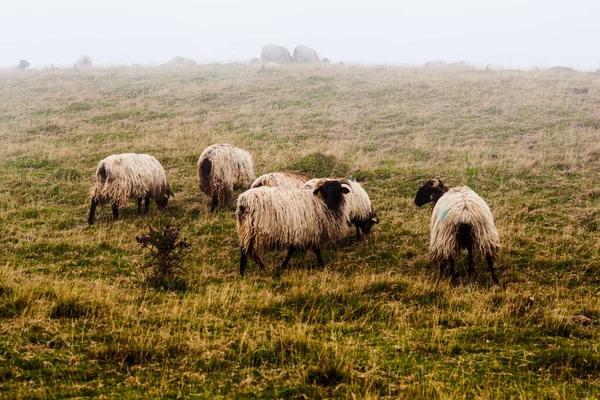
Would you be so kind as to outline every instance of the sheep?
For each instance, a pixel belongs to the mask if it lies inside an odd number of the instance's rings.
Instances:
[[[253,181],[255,180],[253,162],[251,155],[246,151],[228,144],[215,144],[206,148],[202,153],[197,163],[199,183],[199,187],[202,192],[212,198],[209,212],[213,212],[220,202],[228,204],[231,199],[234,189],[248,189]]]
[[[314,190],[289,190],[265,186],[251,189],[241,194],[238,199],[236,215],[240,247],[240,274],[244,275],[249,256],[259,267],[265,268],[260,256],[270,251],[288,248],[288,253],[279,271],[286,268],[291,258],[296,251],[312,250],[315,254],[320,267],[325,266],[320,251],[322,247],[343,237],[345,232],[345,225],[348,218],[345,197],[350,192],[347,180],[321,180],[315,184]]]
[[[357,181],[348,181],[352,191],[346,198],[348,213],[348,225],[350,226],[354,224],[356,231],[356,239],[361,240],[361,230],[364,236],[369,234],[373,225],[379,223],[377,214],[373,211],[371,201],[368,195],[362,186]],[[303,188],[313,188],[318,179],[313,179],[306,182]]]
[[[300,189],[309,179],[304,175],[286,172],[276,172],[274,173],[264,174],[259,177],[252,183],[251,188],[255,188],[263,186],[276,187],[284,189]]]
[[[94,183],[91,189],[91,204],[88,222],[91,226],[94,222],[94,217],[97,205],[111,204],[114,221],[119,218],[119,206],[125,206],[130,198],[138,198],[138,214],[141,214],[141,206],[142,198],[145,198],[145,213],[148,213],[150,199],[154,199],[159,209],[165,208],[170,197],[175,197],[167,181],[164,169],[155,157],[145,154],[126,153],[109,156],[99,162],[94,179]]]
[[[431,233],[429,250],[432,263],[440,265],[440,278],[443,274],[444,266],[449,260],[450,266],[450,273],[454,275],[454,260],[463,248],[468,250],[468,257],[469,275],[474,271],[473,253],[480,256],[485,256],[493,280],[495,284],[499,283],[493,268],[493,260],[497,257],[500,247],[499,237],[491,210],[482,198],[467,186],[449,188],[442,180],[432,179],[419,189],[414,200],[416,206],[420,207],[433,201],[433,207],[430,224]]]

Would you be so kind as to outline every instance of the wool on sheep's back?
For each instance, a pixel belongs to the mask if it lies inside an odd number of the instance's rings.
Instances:
[[[457,234],[459,226],[463,224],[470,226],[473,240],[473,250],[476,255],[482,256],[489,255],[496,258],[500,247],[499,237],[491,210],[483,199],[467,186],[450,188],[437,202],[432,212],[430,224],[430,257],[433,262],[443,262],[458,255],[459,250]]]

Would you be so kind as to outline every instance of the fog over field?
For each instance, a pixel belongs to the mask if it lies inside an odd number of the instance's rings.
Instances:
[[[421,64],[430,60],[442,59],[448,62],[464,61],[480,67],[488,66],[528,68],[561,65],[584,70],[594,70],[600,67],[600,53],[597,49],[597,39],[600,35],[600,2],[592,0],[559,1],[555,0],[493,0],[489,1],[461,0],[450,2],[442,0],[414,1],[375,0],[367,2],[310,0],[292,3],[270,0],[249,1],[235,0],[193,2],[177,0],[166,3],[137,0],[90,2],[71,0],[44,1],[33,0],[25,2],[4,2],[0,18],[0,66],[16,66],[20,59],[30,60],[33,69],[51,65],[72,66],[80,54],[89,54],[96,65],[105,66],[136,63],[160,64],[177,55],[189,57],[201,63],[243,61],[259,56],[261,46],[267,43],[280,44],[291,50],[300,43],[315,48],[320,55],[336,62]]]
[[[4,0],[0,7],[0,399],[60,398],[353,399],[600,399],[600,122],[600,1],[511,0],[333,1],[158,1]],[[270,187],[275,176],[294,185],[292,189]]]

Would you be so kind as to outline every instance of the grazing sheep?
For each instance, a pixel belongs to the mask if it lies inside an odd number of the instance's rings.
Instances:
[[[251,188],[255,188],[263,186],[274,187],[278,187],[283,189],[287,189],[292,190],[299,189],[309,180],[306,176],[299,174],[287,172],[276,172],[274,173],[264,174],[259,177],[252,183]]]
[[[433,263],[440,264],[440,276],[442,275],[446,262],[450,262],[450,273],[454,275],[454,260],[463,248],[468,250],[469,275],[474,272],[473,253],[485,257],[494,282],[498,285],[498,280],[494,272],[493,261],[498,254],[500,246],[499,236],[495,226],[492,213],[486,202],[467,186],[449,188],[442,180],[432,179],[419,189],[415,198],[415,204],[420,207],[429,202],[434,203],[430,225],[430,257]]]
[[[347,198],[350,222],[354,224],[356,229],[356,237],[358,241],[361,237],[360,232],[361,230],[364,236],[368,235],[373,225],[379,223],[377,215],[373,210],[371,201],[367,193],[357,181],[350,181],[351,189],[352,189],[351,193]]]
[[[370,198],[362,186],[357,181],[348,181],[352,191],[349,195],[345,196],[348,210],[348,225],[354,224],[356,231],[356,239],[361,240],[361,230],[364,236],[368,235],[373,225],[379,222],[377,215],[373,210]],[[312,179],[305,183],[304,188],[313,188],[318,179]]]
[[[248,256],[263,269],[264,265],[260,257],[269,251],[288,248],[288,253],[280,269],[285,269],[295,251],[312,250],[316,255],[319,266],[325,266],[320,251],[322,247],[343,237],[345,232],[345,225],[348,217],[345,202],[345,196],[350,190],[342,184],[348,184],[347,180],[320,180],[315,186],[315,190],[288,190],[270,187],[261,187],[250,189],[239,196],[237,204],[237,227],[241,249],[240,266],[240,275],[244,274]]]
[[[130,198],[138,198],[138,213],[141,213],[141,206],[142,198],[145,198],[145,213],[148,212],[150,199],[154,199],[159,209],[163,208],[167,205],[169,197],[174,195],[167,181],[164,169],[154,157],[149,155],[128,153],[108,156],[98,164],[91,193],[91,206],[88,221],[90,225],[94,223],[94,217],[97,205],[111,204],[114,220],[119,218],[118,206],[125,206]]]
[[[200,190],[208,196],[212,198],[210,212],[213,212],[220,202],[228,204],[231,199],[234,189],[248,189],[255,179],[253,167],[253,161],[251,155],[246,151],[228,144],[215,144],[206,148],[202,153],[197,164]]]

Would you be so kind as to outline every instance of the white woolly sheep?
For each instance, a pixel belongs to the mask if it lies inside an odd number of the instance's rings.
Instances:
[[[345,195],[348,211],[348,225],[354,224],[356,231],[356,239],[361,240],[361,230],[364,236],[369,234],[372,227],[379,222],[377,215],[373,210],[370,198],[362,186],[357,181],[349,181],[351,192],[346,197]],[[303,187],[308,189],[313,188],[318,179],[312,179],[307,181]]]
[[[93,225],[95,212],[98,205],[111,204],[114,220],[118,220],[119,214],[118,208],[127,204],[128,200],[136,197],[138,201],[138,213],[141,214],[141,200],[145,198],[145,213],[148,212],[150,199],[154,199],[159,209],[163,208],[167,205],[169,197],[174,195],[167,181],[164,169],[153,155],[127,153],[108,156],[99,162],[94,179],[94,184],[91,190],[91,204],[88,223]]]
[[[299,174],[287,172],[277,172],[273,173],[265,174],[259,177],[252,183],[251,188],[255,188],[263,186],[274,187],[278,187],[283,189],[294,190],[299,189],[309,180],[306,176]]]
[[[240,266],[240,275],[244,274],[248,256],[263,269],[264,265],[260,257],[270,251],[288,248],[288,253],[280,269],[285,269],[291,258],[296,251],[312,250],[316,255],[319,266],[325,266],[320,251],[322,247],[343,237],[348,216],[344,197],[350,190],[342,184],[348,184],[346,180],[322,180],[315,185],[315,190],[288,190],[270,187],[253,188],[241,194],[237,202],[237,227],[241,249]]]
[[[469,260],[469,275],[474,272],[473,253],[486,259],[494,283],[498,284],[498,280],[494,272],[493,261],[498,255],[500,247],[499,237],[491,210],[483,199],[467,186],[449,188],[442,180],[432,179],[419,189],[415,198],[415,204],[420,207],[429,202],[434,202],[430,224],[431,237],[429,250],[432,263],[440,265],[440,276],[442,276],[446,263],[450,262],[450,273],[454,275],[454,260],[460,253],[461,249],[467,249]]]
[[[253,161],[251,155],[246,151],[228,144],[215,144],[206,148],[202,153],[197,163],[199,183],[199,187],[202,192],[212,198],[210,212],[213,212],[219,203],[229,203],[231,199],[234,189],[248,189],[255,178],[253,167]]]

